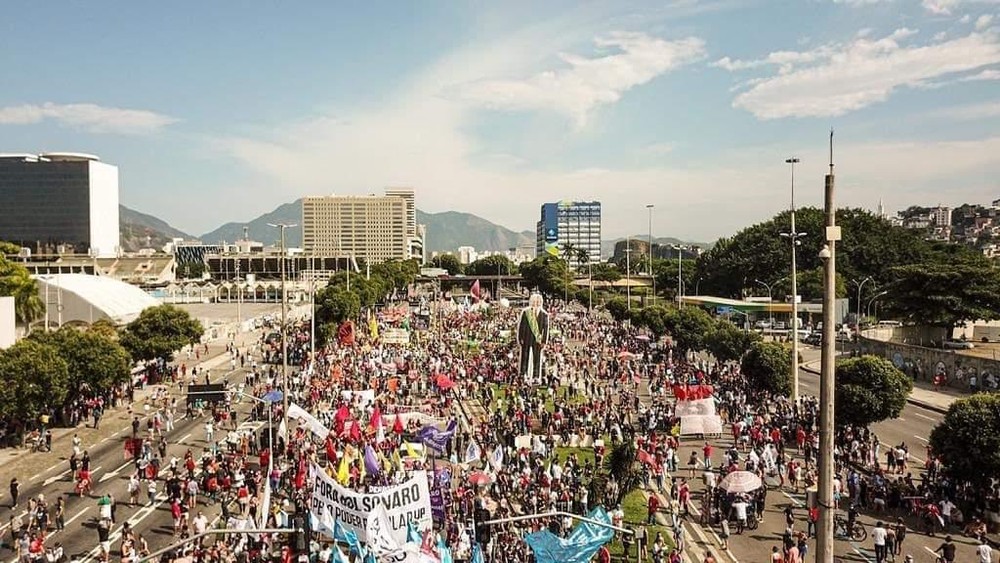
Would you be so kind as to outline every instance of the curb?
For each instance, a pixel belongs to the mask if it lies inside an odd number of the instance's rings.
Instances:
[[[907,397],[907,402],[924,409],[941,414],[946,414],[949,409],[910,397]],[[799,369],[815,375],[820,375],[820,370],[809,366],[806,364],[800,364]]]

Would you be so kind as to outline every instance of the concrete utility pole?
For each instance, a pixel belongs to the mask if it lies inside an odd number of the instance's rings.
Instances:
[[[653,248],[652,225],[654,204],[647,204],[646,207],[648,210],[648,228],[649,262],[649,272],[651,280],[651,304],[655,306],[655,300],[656,296],[655,293],[656,288],[654,271],[653,270]]]
[[[816,561],[834,561],[834,518],[836,509],[833,503],[834,449],[834,409],[836,353],[835,305],[836,270],[835,253],[836,241],[841,239],[840,228],[836,226],[836,210],[834,199],[833,130],[830,134],[830,154],[829,173],[825,179],[826,243],[818,256],[824,261],[823,326],[820,386],[820,433],[818,501],[819,514]]]
[[[798,239],[800,235],[797,231],[795,217],[796,213],[794,183],[794,168],[796,163],[801,162],[798,157],[787,158],[785,162],[790,165],[791,173],[791,198],[790,221],[790,230],[788,234],[791,244],[791,281],[792,303],[792,354],[793,358],[791,380],[791,399],[794,405],[798,405],[799,389],[798,374],[799,370],[798,333],[798,325],[799,321],[798,314],[797,274],[796,253],[796,247],[799,243]]]
[[[280,262],[281,284],[281,332],[282,358],[282,390],[283,422],[287,434],[288,428],[288,402],[289,388],[288,384],[287,339],[287,305],[286,282],[286,260],[287,256],[286,241],[286,229],[296,227],[297,224],[269,224],[268,226],[280,229],[281,253]]]
[[[631,240],[629,236],[626,240],[626,246],[625,250],[626,258],[626,282],[627,304],[627,310],[631,311],[631,285],[630,272],[631,266],[630,259],[631,249]]]

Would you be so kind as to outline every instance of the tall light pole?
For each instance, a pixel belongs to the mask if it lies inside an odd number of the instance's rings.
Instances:
[[[833,503],[834,452],[834,420],[836,333],[835,327],[836,241],[841,239],[840,229],[836,224],[836,208],[834,202],[835,183],[833,157],[833,131],[831,131],[829,173],[825,179],[825,210],[826,214],[825,245],[818,255],[824,263],[823,324],[820,388],[819,431],[820,435],[819,462],[818,504],[819,512],[816,561],[828,562],[834,560],[834,518],[836,509]]]
[[[877,300],[888,293],[888,291],[883,291],[878,293],[871,298],[869,300],[866,307],[866,316],[871,316],[870,314],[871,308],[873,303],[875,303],[875,311],[874,320],[877,324]]]
[[[862,289],[865,284],[870,281],[874,281],[872,277],[869,276],[864,279],[860,281],[855,280],[851,280],[851,283],[857,286],[857,312],[856,325],[860,331],[861,313],[861,309],[862,301],[861,299]]]
[[[630,263],[631,245],[631,240],[629,236],[626,240],[626,246],[625,250],[626,258],[626,281],[627,303],[627,310],[631,311],[631,288],[630,271],[631,267]]]
[[[287,356],[288,351],[287,344],[287,305],[286,282],[286,230],[289,228],[297,227],[297,224],[286,224],[282,223],[274,224],[268,223],[268,226],[280,229],[281,253],[280,267],[281,279],[281,322],[282,364],[282,394],[283,418],[284,426],[287,432],[288,427],[287,423],[288,413],[288,397],[289,393],[287,367],[288,367]]]
[[[798,325],[799,321],[798,314],[797,274],[796,253],[796,246],[800,244],[799,238],[806,234],[797,232],[795,217],[796,209],[795,205],[794,176],[795,164],[801,160],[795,156],[784,160],[790,165],[791,179],[790,232],[781,234],[781,236],[789,238],[791,243],[791,281],[792,303],[792,350],[791,399],[793,404],[797,404],[799,389],[798,373],[799,369],[798,360],[799,356],[798,349]]]
[[[651,304],[655,304],[655,277],[653,269],[653,249],[652,226],[652,221],[654,205],[652,204],[647,204],[646,207],[648,211],[648,230],[649,272],[651,280]]]
[[[763,285],[766,289],[768,294],[768,308],[770,328],[773,332],[774,329],[773,318],[773,310],[772,306],[773,302],[772,293],[772,285],[774,284],[769,284],[758,279],[753,280],[759,284]]]
[[[682,308],[683,287],[682,289],[682,261],[683,255],[682,250],[682,246],[678,243],[678,270],[677,285],[678,289],[677,293],[678,309]]]

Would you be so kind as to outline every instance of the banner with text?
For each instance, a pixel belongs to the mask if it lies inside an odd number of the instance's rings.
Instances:
[[[415,521],[419,529],[426,529],[432,525],[432,518],[429,486],[427,473],[423,471],[414,472],[410,479],[398,485],[385,488],[376,493],[364,493],[348,489],[340,485],[319,466],[314,464],[313,472],[316,477],[310,511],[318,518],[322,517],[324,510],[329,510],[335,520],[340,522],[346,529],[354,531],[362,541],[368,542],[366,527],[370,513],[380,505],[385,506],[388,523],[388,530],[399,545],[406,543],[407,522]]]

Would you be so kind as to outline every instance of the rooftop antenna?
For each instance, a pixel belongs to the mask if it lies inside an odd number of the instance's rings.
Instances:
[[[829,173],[831,177],[834,175],[833,147],[834,130],[831,127],[829,141],[829,165],[830,171]]]
[[[243,230],[243,236],[244,240],[249,240],[248,235],[248,226],[246,225],[244,225]]]

